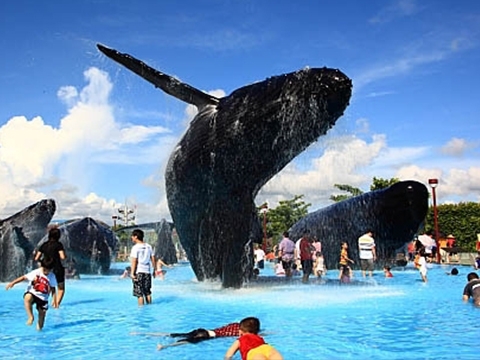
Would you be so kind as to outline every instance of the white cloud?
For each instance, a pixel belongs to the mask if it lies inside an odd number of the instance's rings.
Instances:
[[[386,150],[386,135],[374,135],[370,143],[354,135],[346,136],[331,136],[327,135],[322,141],[326,148],[320,156],[308,160],[309,164],[307,170],[302,171],[297,167],[298,160],[290,164],[266,184],[259,194],[259,198],[271,202],[291,198],[295,195],[304,195],[307,202],[311,202],[314,208],[325,206],[331,203],[330,196],[336,192],[335,184],[347,184],[358,187],[370,182],[374,174],[365,175],[363,170],[373,164],[376,159]],[[368,126],[362,121],[362,127]]]
[[[107,73],[92,67],[83,73],[87,84],[80,92],[74,86],[63,86],[57,93],[58,98],[68,105],[68,114],[60,120],[58,128],[47,125],[41,117],[36,117],[30,120],[23,116],[17,116],[8,120],[0,129],[0,218],[6,217],[43,198],[52,197],[57,201],[57,217],[80,216],[110,214],[116,203],[87,190],[94,186],[95,170],[91,163],[151,163],[166,159],[165,150],[160,151],[159,146],[173,147],[172,136],[162,136],[170,131],[162,126],[145,126],[120,123],[116,121],[114,110],[108,101],[112,87]],[[128,157],[118,156],[124,150]]]
[[[328,205],[332,203],[329,199],[331,195],[339,193],[333,184],[347,184],[368,191],[373,177],[394,178],[419,181],[428,187],[428,179],[433,178],[439,179],[439,203],[480,200],[480,168],[476,160],[460,162],[446,162],[444,158],[432,158],[439,153],[436,149],[429,146],[409,147],[388,147],[386,134],[373,134],[370,141],[362,140],[369,128],[368,119],[360,119],[356,121],[357,128],[352,135],[345,135],[341,136],[329,134],[319,140],[324,148],[323,153],[313,158],[305,153],[289,165],[267,183],[258,195],[257,203],[268,201],[273,208],[281,200],[291,199],[295,195],[304,195],[304,200],[312,204],[311,211]],[[299,161],[309,162],[300,166]],[[313,155],[312,148],[306,151]],[[464,144],[463,140],[454,143]]]
[[[112,86],[107,74],[95,68],[85,71],[86,86],[79,91],[73,86],[61,87],[57,96],[68,105],[68,114],[60,120],[58,128],[45,123],[40,116],[29,120],[23,116],[12,117],[0,129],[0,218],[6,217],[43,198],[55,198],[58,209],[56,218],[68,219],[73,217],[90,216],[109,222],[113,213],[127,201],[129,206],[136,204],[139,211],[137,220],[141,222],[154,221],[164,217],[169,218],[168,206],[165,195],[164,168],[172,149],[178,141],[178,135],[161,126],[148,126],[120,123],[115,117],[116,109],[108,102]],[[259,194],[258,203],[268,200],[272,207],[279,201],[303,194],[306,202],[312,203],[311,211],[330,204],[329,196],[338,192],[333,184],[347,184],[367,190],[374,176],[389,178],[396,177],[402,180],[416,180],[426,184],[429,178],[439,178],[440,182],[438,190],[440,202],[468,199],[479,199],[480,169],[475,162],[464,156],[462,162],[446,162],[447,158],[433,159],[432,155],[460,156],[476,146],[463,139],[453,138],[440,149],[422,146],[416,147],[389,147],[386,134],[371,134],[368,119],[360,118],[353,122],[356,128],[351,132],[338,126],[327,134],[267,183]],[[152,166],[152,170],[137,184],[151,190],[152,197],[141,201],[133,197],[126,199],[113,199],[99,191],[95,183],[97,169],[94,164],[102,167],[112,164],[127,164],[138,167],[145,164]],[[189,121],[196,115],[196,107],[186,105],[185,114]],[[218,97],[226,96],[222,90],[209,92]]]
[[[470,167],[465,169],[453,168],[447,168],[444,170],[423,168],[416,165],[410,165],[402,168],[396,173],[396,177],[406,180],[415,180],[424,183],[428,188],[428,179],[434,178],[438,179],[438,186],[436,190],[439,203],[456,203],[462,201],[480,201],[480,167]]]
[[[469,143],[464,139],[457,138],[453,138],[446,143],[440,150],[443,154],[452,156],[456,157],[460,157],[468,150],[475,147],[475,145]]]
[[[78,92],[76,88],[72,86],[62,86],[57,93],[57,96],[69,106],[73,105],[76,100],[78,96]]]

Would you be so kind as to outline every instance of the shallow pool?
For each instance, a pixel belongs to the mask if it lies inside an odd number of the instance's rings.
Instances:
[[[283,278],[237,290],[223,289],[216,283],[197,283],[189,264],[182,264],[168,270],[164,281],[154,279],[153,305],[138,308],[136,298],[131,296],[131,281],[117,276],[82,276],[82,280],[67,280],[65,297],[61,309],[48,310],[44,331],[35,331],[35,326],[27,327],[22,297],[26,284],[19,284],[9,291],[4,290],[6,284],[2,283],[0,317],[0,358],[37,359],[221,359],[234,338],[223,338],[156,351],[156,343],[168,344],[175,340],[165,337],[155,337],[144,335],[131,335],[131,332],[185,332],[198,327],[213,328],[251,316],[260,317],[266,340],[274,346],[288,359],[478,359],[480,351],[479,331],[480,309],[461,300],[467,273],[474,270],[470,267],[458,267],[461,273],[457,276],[445,275],[452,267],[434,265],[428,270],[429,283],[421,283],[419,273],[411,268],[393,270],[394,277],[385,279],[382,272],[376,272],[372,280],[363,280],[356,270],[353,285],[340,285],[335,282],[302,284],[298,281],[287,283]],[[330,271],[325,278],[335,280],[339,271]],[[262,275],[273,275],[272,265],[268,264]],[[114,264],[118,269],[123,268],[126,264]]]

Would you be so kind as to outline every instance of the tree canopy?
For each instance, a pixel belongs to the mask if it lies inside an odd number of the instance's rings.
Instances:
[[[295,195],[293,199],[280,201],[278,206],[274,208],[269,208],[266,214],[267,220],[267,233],[268,237],[272,237],[274,240],[274,244],[276,244],[284,231],[286,231],[297,222],[308,214],[308,209],[311,205],[310,203],[306,203],[302,200],[305,195]],[[262,210],[266,204],[262,204],[257,210],[260,218],[263,218]]]
[[[334,184],[335,187],[340,190],[349,193],[347,194],[330,195],[330,200],[337,202],[343,201],[350,198],[363,194],[364,192],[360,189],[347,184]],[[388,187],[400,181],[398,178],[394,178],[388,179],[373,177],[372,182],[370,186],[370,191],[374,191],[383,189]]]

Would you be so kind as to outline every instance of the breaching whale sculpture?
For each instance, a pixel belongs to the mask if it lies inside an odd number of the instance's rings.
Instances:
[[[33,253],[34,249],[38,243],[47,232],[47,228],[56,210],[56,205],[54,199],[44,199],[28,207],[8,218],[0,221],[0,282],[10,281],[26,273],[28,265],[33,259]]]
[[[271,78],[240,88],[223,98],[216,98],[156,70],[131,56],[97,44],[102,52],[169,94],[198,108],[198,113],[170,157],[166,172],[166,187],[168,204],[180,240],[198,280],[221,278],[223,287],[241,287],[245,277],[245,246],[249,241],[251,229],[258,220],[254,200],[261,187],[293,159],[332,127],[348,106],[352,88],[351,80],[339,70],[326,68],[309,68]]]
[[[118,241],[110,226],[100,221],[97,221],[89,217],[72,220],[64,223],[57,227],[61,230],[61,236],[60,241],[64,246],[67,257],[67,261],[75,261],[75,267],[78,273],[83,274],[108,274],[112,258],[117,246]],[[38,247],[44,242],[48,240],[47,234],[39,243]]]
[[[291,239],[295,241],[300,238],[305,230],[309,231],[310,236],[316,236],[322,244],[322,249],[327,269],[337,269],[338,265],[341,243],[345,240],[348,244],[349,257],[355,261],[354,268],[359,266],[358,238],[369,229],[373,231],[376,245],[377,266],[382,266],[387,262],[391,262],[395,255],[395,251],[412,239],[425,219],[428,209],[428,190],[425,185],[415,181],[402,181],[384,189],[370,192],[332,205],[309,214],[298,222],[289,230]]]

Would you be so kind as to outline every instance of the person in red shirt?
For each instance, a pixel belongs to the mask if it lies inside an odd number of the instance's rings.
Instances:
[[[231,359],[237,351],[240,351],[242,360],[254,359],[277,360],[283,360],[282,355],[273,347],[265,342],[263,338],[258,335],[260,328],[260,322],[258,318],[253,317],[249,317],[240,321],[240,336],[231,346],[227,351],[224,358],[227,359]]]
[[[456,247],[456,240],[454,236],[450,234],[450,235],[447,236],[447,247],[450,248],[449,256],[449,260],[450,262],[452,255],[454,259],[456,261],[458,261],[458,253],[452,249]]]
[[[309,232],[305,231],[299,245],[300,251],[300,257],[302,268],[303,273],[302,282],[307,284],[310,275],[313,271],[313,266],[312,253],[315,249],[313,245],[309,236]]]

